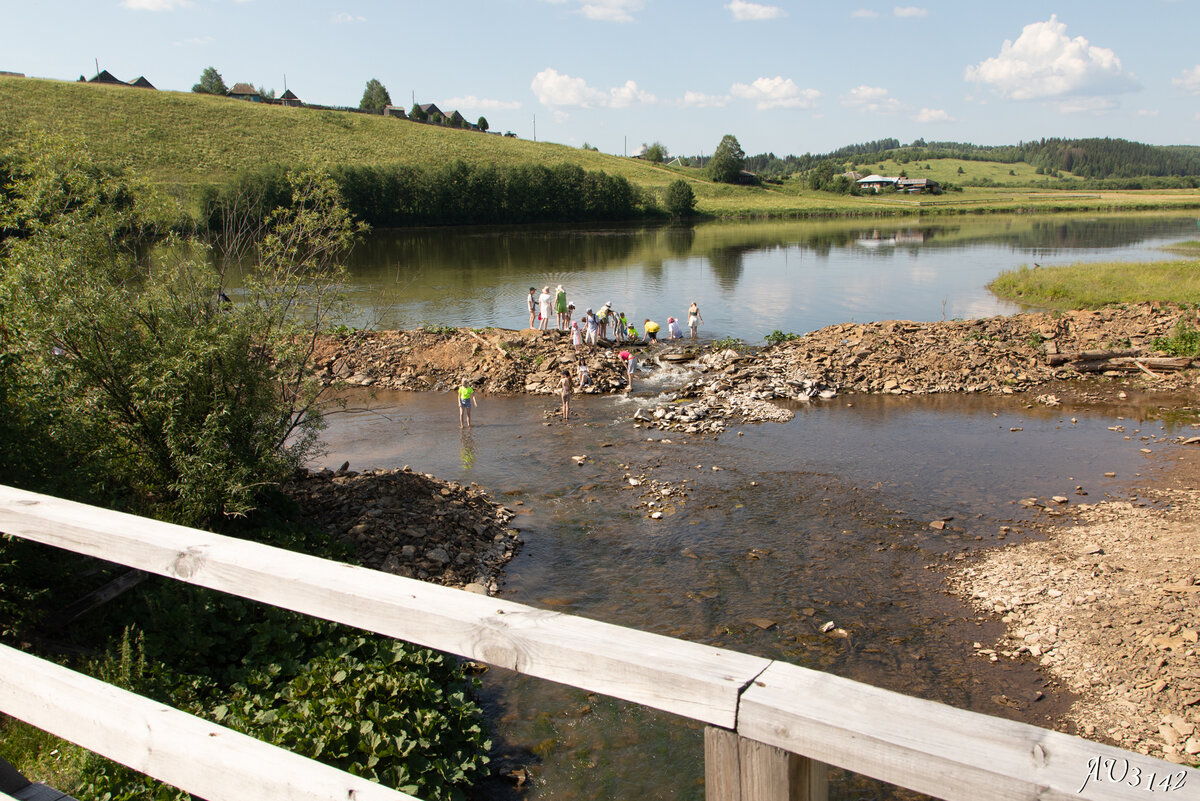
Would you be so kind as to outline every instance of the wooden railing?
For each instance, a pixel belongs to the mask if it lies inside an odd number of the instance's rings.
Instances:
[[[471,659],[652,707],[705,723],[706,790],[709,801],[763,801],[826,798],[828,765],[839,767],[940,798],[967,801],[1025,799],[1121,799],[1142,797],[1138,791],[1200,800],[1200,771],[1060,733],[906,696],[806,668],[546,610],[0,486],[0,532],[390,636]],[[258,799],[402,799],[406,796],[8,648],[0,648],[0,710],[211,801]]]

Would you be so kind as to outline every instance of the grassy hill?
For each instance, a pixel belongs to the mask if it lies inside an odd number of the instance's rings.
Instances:
[[[660,195],[672,181],[682,177],[692,183],[700,212],[728,216],[819,216],[916,214],[914,198],[854,197],[807,191],[793,180],[781,186],[741,187],[710,183],[699,169],[664,166],[551,143],[542,143],[365,114],[259,104],[199,94],[142,90],[126,87],[0,76],[0,141],[15,142],[41,130],[88,148],[98,160],[133,168],[162,185],[182,188],[187,196],[198,186],[225,183],[239,174],[270,164],[382,165],[399,163],[432,168],[456,159],[475,164],[575,164],[589,171],[602,171]],[[921,198],[920,212],[981,211],[981,205],[999,210],[1100,210],[1200,205],[1200,193],[1108,193],[1048,200],[1044,188],[1036,199],[997,191],[1034,180],[1034,169],[1029,165],[938,159],[901,165],[891,162],[873,163],[872,168],[891,175],[905,168],[910,176],[962,183],[959,167],[975,179],[985,172],[999,186],[931,199]]]

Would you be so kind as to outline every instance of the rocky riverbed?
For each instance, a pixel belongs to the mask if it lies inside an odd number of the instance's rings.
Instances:
[[[510,510],[493,502],[483,491],[406,468],[357,472],[346,469],[300,472],[284,489],[316,523],[353,548],[360,564],[390,573],[456,587],[483,594],[497,594],[502,580],[502,569],[521,546],[520,532],[508,525],[516,515]]]
[[[406,390],[446,391],[465,377],[483,392],[557,394],[563,369],[574,373],[580,359],[588,365],[593,383],[585,393],[613,393],[625,390],[624,367],[614,352],[627,347],[652,371],[665,363],[684,364],[698,374],[665,403],[638,415],[638,425],[693,434],[722,432],[729,424],[789,420],[793,413],[779,401],[804,403],[853,393],[922,394],[954,392],[1011,394],[1054,383],[1086,384],[1099,376],[1121,374],[1151,389],[1172,389],[1190,385],[1190,375],[1147,368],[1144,361],[1159,355],[1155,343],[1174,334],[1181,320],[1196,324],[1196,312],[1167,304],[1135,304],[1092,310],[1024,314],[962,321],[847,323],[823,328],[768,347],[711,347],[699,353],[685,341],[666,341],[650,347],[606,343],[576,352],[566,332],[527,330],[418,329],[411,331],[355,332],[323,340],[315,361],[323,382]],[[1120,357],[1106,362],[1100,355]]]
[[[1078,697],[1067,720],[1083,735],[1179,763],[1195,764],[1200,758],[1200,556],[1194,544],[1200,513],[1200,452],[1188,449],[1156,486],[1141,489],[1132,498],[1075,506],[1073,522],[1048,526],[1045,538],[985,552],[976,563],[952,569],[951,584],[985,614],[1003,616],[1007,632],[999,643],[976,643],[976,650],[981,659],[1034,660]]]
[[[1063,497],[1035,503],[1046,508],[1044,538],[995,549],[948,567],[949,583],[985,615],[1001,617],[1008,627],[1001,642],[975,645],[980,660],[1033,660],[1079,698],[1064,724],[1089,737],[1182,763],[1200,761],[1200,557],[1192,539],[1200,518],[1200,449],[1190,442],[1183,461],[1132,498],[1087,504]],[[1035,404],[1117,398],[1126,390],[1169,390],[1191,399],[1196,389],[1196,371],[1186,359],[1166,370],[1152,366],[1160,340],[1178,332],[1181,321],[1195,325],[1195,311],[1167,305],[1142,304],[1091,311],[1026,314],[969,321],[849,323],[825,328],[766,348],[722,347],[692,354],[670,342],[638,351],[644,365],[671,352],[687,359],[694,376],[666,402],[638,413],[635,425],[699,434],[717,434],[735,422],[789,419],[796,404],[838,398],[850,404],[854,394],[1023,393]],[[520,541],[508,526],[512,513],[487,501],[479,492],[406,470],[314,475],[300,482],[299,497],[333,532],[356,545],[368,564],[399,573],[494,593],[499,589],[498,573]],[[560,370],[573,368],[577,357],[565,333],[461,330],[352,333],[322,342],[317,361],[325,382],[419,390],[448,390],[465,376],[486,392],[545,394],[557,392]],[[659,486],[633,470],[623,480],[651,516],[668,505],[686,503],[691,488]],[[585,351],[597,394],[624,390],[623,372],[610,347]]]

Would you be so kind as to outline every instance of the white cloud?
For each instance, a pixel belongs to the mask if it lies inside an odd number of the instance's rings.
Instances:
[[[606,92],[589,86],[584,79],[562,74],[551,68],[547,68],[536,74],[530,86],[540,103],[550,107],[600,107],[623,108],[636,104],[650,104],[656,102],[655,96],[640,89],[634,81],[628,80],[625,84],[611,89]]]
[[[455,107],[479,110],[516,110],[521,108],[521,103],[517,101],[502,101],[471,96],[456,97],[445,99],[442,104],[448,107]]]
[[[367,21],[366,17],[354,15],[346,12],[340,12],[332,15],[331,20],[334,24],[341,24],[362,23]]]
[[[842,97],[841,102],[845,106],[858,109],[859,111],[883,114],[895,113],[903,110],[903,104],[898,100],[889,96],[889,90],[881,87],[872,87],[865,85],[860,85]]]
[[[216,39],[212,36],[203,36],[201,37],[191,37],[186,39],[173,42],[173,46],[179,47],[182,46],[202,46],[213,43]]]
[[[654,95],[640,90],[634,81],[629,80],[623,85],[609,90],[609,106],[613,108],[624,108],[636,104],[650,104],[655,103],[657,99]]]
[[[928,15],[928,9],[913,6],[901,7],[898,6],[893,9],[894,16],[902,18],[920,17],[924,17]]]
[[[1152,118],[1157,118],[1160,114],[1159,110],[1143,109],[1139,109],[1136,113],[1137,117]]]
[[[1111,49],[1092,46],[1082,35],[1071,39],[1066,34],[1066,25],[1052,15],[1049,21],[1027,24],[1016,42],[1005,40],[998,55],[966,69],[965,80],[988,84],[1009,99],[1022,100],[1064,97],[1070,95],[1106,95],[1138,88],[1136,79],[1124,71],[1120,60]]]
[[[633,13],[641,10],[644,4],[642,0],[591,0],[582,4],[581,11],[588,19],[613,22],[633,22]]]
[[[532,90],[542,104],[548,106],[578,106],[583,107],[602,106],[607,100],[607,95],[603,92],[589,87],[584,79],[561,74],[550,67],[536,74],[531,84]]]
[[[168,11],[189,6],[191,5],[190,0],[122,0],[121,5],[125,8],[133,10],[158,11]]]
[[[760,77],[750,84],[735,83],[731,88],[731,95],[744,99],[754,101],[758,110],[765,110],[773,108],[811,108],[822,93],[813,89],[802,89],[789,78],[777,76],[773,78]]]
[[[852,18],[863,19],[875,19],[880,15],[875,11],[867,9],[858,9],[851,13]]]
[[[682,99],[670,102],[670,104],[682,108],[717,108],[726,106],[732,99],[729,95],[720,96],[714,95],[708,95],[703,93],[692,91],[686,91]]]
[[[730,10],[735,21],[760,21],[780,18],[786,16],[786,12],[778,6],[765,5],[744,0],[732,0],[724,7]]]
[[[1200,94],[1200,64],[1190,69],[1183,72],[1180,77],[1176,78],[1172,81],[1176,86],[1180,86],[1184,91],[1195,95]]]
[[[913,118],[916,121],[922,123],[945,123],[957,121],[944,110],[938,109],[922,108]]]

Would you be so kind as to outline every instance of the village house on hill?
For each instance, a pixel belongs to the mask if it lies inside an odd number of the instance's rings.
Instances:
[[[247,100],[253,102],[262,102],[263,98],[255,88],[250,84],[243,82],[239,82],[227,91],[227,96],[234,99]]]
[[[140,76],[132,82],[128,83],[120,80],[114,76],[107,70],[103,70],[90,79],[85,79],[83,75],[80,76],[77,82],[95,83],[112,85],[129,86],[140,88],[156,89],[144,76]]]
[[[926,192],[941,194],[941,187],[937,182],[927,178],[912,179],[904,177],[890,177],[873,174],[856,180],[855,183],[858,188],[865,191],[872,191],[876,193],[890,189],[900,192],[915,193]]]

